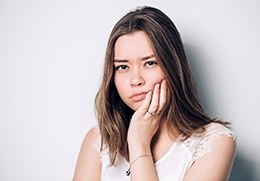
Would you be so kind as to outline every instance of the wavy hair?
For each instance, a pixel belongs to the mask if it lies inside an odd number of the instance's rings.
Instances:
[[[168,90],[166,106],[159,116],[165,121],[170,134],[174,135],[173,130],[177,130],[179,134],[182,134],[185,139],[195,132],[202,132],[206,129],[203,127],[216,120],[210,118],[204,111],[199,101],[196,85],[192,73],[188,60],[186,56],[181,37],[176,27],[169,17],[157,8],[145,6],[131,11],[121,18],[115,25],[111,32],[106,49],[102,81],[98,92],[95,99],[95,108],[101,136],[101,150],[108,146],[109,152],[110,164],[113,165],[118,152],[128,160],[127,132],[133,111],[123,102],[118,93],[114,83],[114,47],[116,42],[119,37],[139,31],[143,31],[147,36],[151,43],[152,48],[160,66],[165,75]],[[227,124],[218,120],[222,124]]]

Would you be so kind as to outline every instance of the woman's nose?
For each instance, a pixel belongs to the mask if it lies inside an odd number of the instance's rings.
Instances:
[[[142,86],[145,82],[145,80],[143,76],[142,75],[141,71],[138,69],[137,69],[132,72],[131,81],[131,86],[135,87],[138,86]]]

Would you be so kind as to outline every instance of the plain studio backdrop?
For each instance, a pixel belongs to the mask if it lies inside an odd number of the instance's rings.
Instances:
[[[26,0],[22,1],[14,0],[0,0],[0,181],[71,181],[81,143],[87,131],[96,124],[96,120],[93,109],[93,102],[100,82],[106,43],[110,32],[116,21],[133,8],[140,5],[151,5],[159,8],[172,18],[180,32],[198,85],[201,100],[206,111],[210,116],[230,121],[237,138],[238,147],[237,154],[230,180],[237,181],[244,180],[249,181],[260,180],[259,108],[260,98],[259,94],[260,62],[259,58],[260,38],[260,2],[256,0],[243,0],[239,1],[231,0],[210,1],[206,0],[168,1],[92,1],[73,1],[51,0],[40,1]]]

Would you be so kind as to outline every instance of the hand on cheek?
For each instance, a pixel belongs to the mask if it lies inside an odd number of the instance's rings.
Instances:
[[[164,80],[160,83],[155,84],[153,91],[148,92],[142,104],[136,111],[133,115],[130,124],[128,132],[128,144],[136,144],[140,143],[142,145],[149,146],[150,148],[150,143],[152,138],[158,129],[160,121],[158,118],[157,114],[162,110],[165,104],[166,100],[166,92],[167,90],[166,85],[166,81]]]

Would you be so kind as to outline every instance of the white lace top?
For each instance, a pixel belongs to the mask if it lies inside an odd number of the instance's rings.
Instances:
[[[155,163],[155,167],[160,181],[179,181],[183,180],[184,175],[191,166],[195,160],[210,152],[212,147],[212,141],[217,138],[221,137],[222,135],[226,135],[235,140],[233,133],[228,129],[222,125],[215,123],[211,123],[207,128],[205,134],[198,136],[194,135],[190,137],[185,141],[181,141],[181,136],[179,136],[165,155]],[[117,156],[116,160],[114,165],[110,167],[109,163],[108,149],[105,149],[101,154],[100,152],[102,163],[102,172],[101,181],[130,181],[130,176],[126,176],[126,172],[129,167],[129,163],[120,155]],[[95,145],[96,148],[99,145]]]

